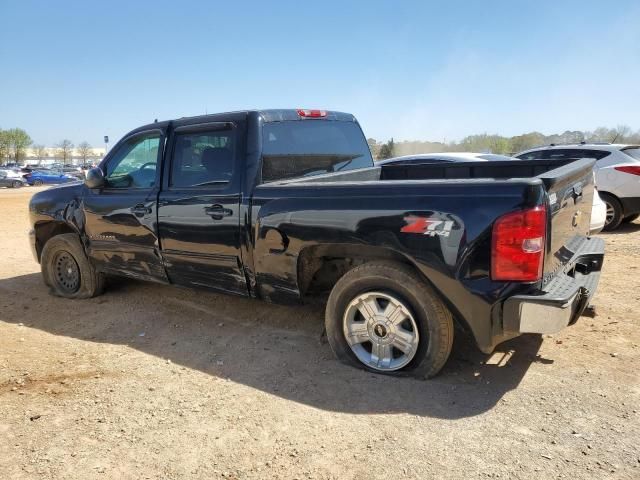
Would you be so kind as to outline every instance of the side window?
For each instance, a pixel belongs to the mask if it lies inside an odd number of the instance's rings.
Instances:
[[[610,154],[611,153],[607,151],[599,150],[586,149],[581,151],[580,159],[581,158],[592,158],[598,160],[602,159]]]
[[[576,158],[580,158],[580,151],[573,149],[553,149],[548,151],[549,154],[547,158],[554,160],[567,159]]]
[[[156,172],[160,142],[160,136],[158,132],[133,138],[121,145],[106,165],[105,181],[108,188],[150,188],[154,186],[156,177]]]
[[[218,130],[179,133],[175,134],[173,154],[169,183],[170,188],[176,188],[193,187],[228,183],[232,178],[234,162],[235,137],[233,128],[232,129]]]
[[[525,154],[519,155],[516,157],[523,160],[538,160],[548,158],[548,155],[549,151],[547,150],[538,150],[530,152],[529,152]]]

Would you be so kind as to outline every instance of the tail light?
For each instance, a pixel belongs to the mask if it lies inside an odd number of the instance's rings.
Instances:
[[[300,117],[311,118],[322,118],[327,116],[327,112],[324,110],[316,110],[302,109],[298,109],[297,112]]]
[[[492,251],[491,276],[493,280],[502,281],[538,281],[542,276],[546,230],[546,209],[542,205],[531,209],[508,213],[498,218],[494,224],[492,235]]]
[[[616,170],[622,172],[640,176],[640,166],[618,166],[613,168]]]

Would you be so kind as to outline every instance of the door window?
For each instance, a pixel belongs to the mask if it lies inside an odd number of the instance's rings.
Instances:
[[[234,129],[177,133],[175,137],[173,156],[171,167],[169,186],[175,188],[193,187],[219,184],[224,185],[230,181],[233,173],[234,159]]]
[[[161,135],[157,133],[135,137],[122,144],[109,161],[106,167],[105,181],[107,188],[150,188],[154,186],[156,178],[156,172]]]

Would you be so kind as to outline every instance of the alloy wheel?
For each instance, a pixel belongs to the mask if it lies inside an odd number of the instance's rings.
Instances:
[[[394,371],[405,367],[414,357],[417,351],[420,339],[417,324],[409,308],[404,302],[392,295],[380,292],[366,292],[353,299],[346,308],[343,320],[343,328],[345,339],[358,360],[370,368],[381,371]]]

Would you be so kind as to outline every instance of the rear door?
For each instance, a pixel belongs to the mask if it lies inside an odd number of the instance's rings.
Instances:
[[[236,167],[242,138],[242,129],[235,123],[221,121],[177,127],[171,136],[169,151],[164,169],[163,188],[159,197],[158,224],[161,246],[167,273],[172,283],[188,286],[201,286],[229,293],[248,295],[246,280],[244,275],[240,250],[240,191],[241,171]]]

